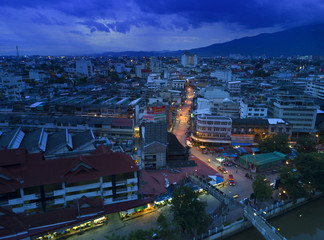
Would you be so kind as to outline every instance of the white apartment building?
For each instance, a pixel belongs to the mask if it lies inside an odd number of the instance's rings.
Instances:
[[[178,80],[173,80],[172,83],[172,88],[179,89],[184,89],[186,85],[186,80],[182,80],[180,79]]]
[[[185,67],[189,66],[193,66],[193,67],[197,66],[198,62],[198,59],[196,54],[191,54],[188,52],[186,52],[182,55],[181,60],[181,64]]]
[[[230,81],[228,82],[227,83],[227,91],[232,95],[239,95],[241,92],[241,81]]]
[[[231,138],[232,120],[230,117],[224,116],[216,116],[206,115],[202,114],[197,116],[196,127],[195,132],[190,136],[197,142],[220,143],[231,143]]]
[[[292,131],[294,132],[307,133],[315,131],[315,123],[318,106],[314,104],[314,100],[311,96],[303,95],[278,95],[273,104],[271,108],[272,117],[276,118],[280,118],[288,122],[292,125]]]
[[[319,82],[311,81],[313,82],[308,82],[306,87],[305,94],[313,96],[314,98],[318,98],[319,99],[324,100],[324,82]]]
[[[232,71],[227,69],[219,69],[215,70],[216,71],[210,73],[210,77],[212,78],[216,78],[221,81],[224,82],[230,82],[232,79]]]
[[[94,69],[93,65],[90,60],[85,60],[84,59],[76,61],[76,73],[83,74],[83,75],[90,76],[94,74]]]
[[[107,205],[137,199],[138,183],[138,167],[128,155],[118,152],[114,152],[104,147],[100,147],[90,155],[68,158],[47,160],[43,160],[41,155],[35,156],[27,154],[24,149],[4,150],[0,152],[2,161],[3,173],[6,183],[1,188],[0,205],[4,207],[10,207],[14,213],[39,213],[51,210],[66,208],[74,204],[76,200],[86,197],[93,199],[101,199],[103,205]],[[10,168],[10,164],[16,164],[15,169]],[[11,157],[11,159],[4,161],[3,157]]]
[[[268,115],[268,109],[265,104],[258,104],[251,102],[247,102],[247,100],[243,100],[243,98],[240,102],[240,117],[241,119],[248,118],[266,118]]]

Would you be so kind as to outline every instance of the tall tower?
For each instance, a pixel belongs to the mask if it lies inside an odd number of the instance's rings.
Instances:
[[[18,46],[16,46],[17,58],[19,58],[19,53]]]

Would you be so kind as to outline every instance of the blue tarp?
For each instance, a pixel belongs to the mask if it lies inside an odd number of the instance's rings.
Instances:
[[[243,147],[239,147],[238,149],[237,147],[237,150],[243,153],[247,153],[247,152]]]
[[[233,143],[232,141],[231,145],[234,146],[250,146],[253,144],[251,143]]]
[[[222,147],[217,148],[223,150],[225,148]]]
[[[226,156],[228,157],[237,157],[237,155],[235,154],[231,154],[231,155]]]
[[[171,198],[171,194],[166,194],[159,196],[156,200],[156,202],[166,201]]]
[[[259,149],[257,148],[251,148],[252,152],[259,152]]]
[[[226,153],[222,153],[223,156],[226,156],[228,154]]]

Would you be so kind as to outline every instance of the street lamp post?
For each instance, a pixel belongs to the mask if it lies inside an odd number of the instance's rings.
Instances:
[[[253,151],[254,160],[254,164],[253,164],[255,168],[255,153]]]

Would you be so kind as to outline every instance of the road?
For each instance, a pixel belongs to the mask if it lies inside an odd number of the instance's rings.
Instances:
[[[225,186],[219,188],[229,196],[232,197],[235,195],[238,195],[238,200],[249,197],[252,192],[252,180],[245,177],[245,175],[248,171],[244,169],[240,169],[233,166],[228,168],[227,166],[228,174],[226,174],[222,174],[224,178]],[[194,90],[191,88],[187,88],[187,97],[183,105],[177,114],[177,120],[173,129],[173,132],[182,145],[186,146],[186,135],[188,131],[190,118],[190,113],[192,106],[194,94]],[[221,165],[215,160],[215,156],[211,154],[204,154],[195,147],[191,147],[191,154],[195,156],[206,163],[217,171],[217,167]],[[233,175],[235,180],[236,186],[228,186],[228,175],[229,174]],[[208,158],[212,161],[209,163]]]

